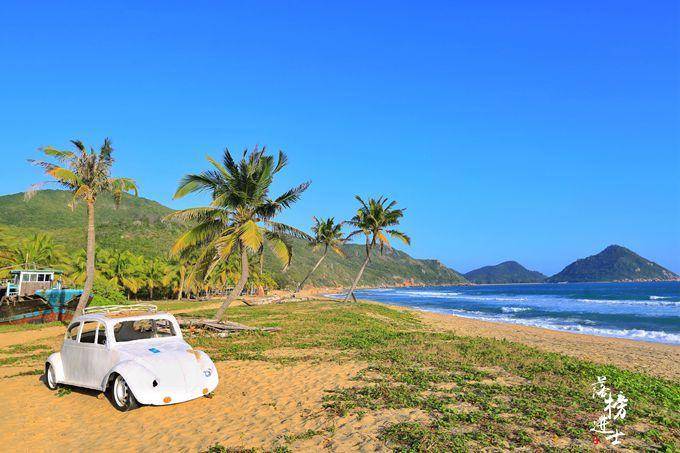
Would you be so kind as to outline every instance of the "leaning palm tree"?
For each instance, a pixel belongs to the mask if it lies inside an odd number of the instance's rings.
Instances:
[[[182,179],[174,197],[179,198],[194,192],[210,192],[211,202],[209,206],[176,211],[165,219],[177,218],[194,222],[194,226],[177,240],[172,250],[173,254],[180,255],[198,251],[198,262],[206,266],[206,277],[219,264],[227,261],[232,254],[240,254],[240,275],[237,283],[216,314],[218,320],[223,318],[227,307],[244,290],[249,274],[249,254],[261,256],[267,243],[286,268],[291,263],[292,251],[289,236],[310,240],[310,236],[294,227],[274,221],[277,214],[297,201],[310,184],[306,182],[285,192],[276,198],[270,198],[269,193],[274,177],[287,165],[287,156],[280,151],[277,159],[265,153],[265,149],[255,148],[252,152],[244,151],[241,159],[237,164],[228,149],[224,151],[221,164],[208,157],[213,168],[198,174],[188,174]]]
[[[88,151],[81,141],[75,140],[70,141],[78,149],[74,151],[58,150],[52,147],[42,148],[42,152],[47,156],[55,159],[56,163],[39,160],[28,160],[32,163],[43,168],[46,174],[55,180],[35,184],[26,193],[28,199],[44,185],[50,183],[55,183],[72,192],[73,198],[69,206],[74,209],[77,202],[81,200],[85,201],[87,206],[87,269],[84,289],[75,312],[80,314],[88,303],[94,282],[95,272],[95,204],[98,196],[103,193],[111,193],[117,206],[120,202],[123,193],[131,192],[137,195],[137,185],[132,179],[111,177],[111,168],[114,162],[112,155],[113,149],[110,141],[107,137],[97,153],[92,148]]]
[[[350,233],[347,239],[362,233],[365,237],[365,247],[366,257],[350,289],[346,295],[344,301],[346,302],[353,294],[370,259],[374,247],[379,244],[381,254],[384,247],[391,248],[391,245],[386,235],[399,239],[409,246],[410,238],[405,234],[392,228],[398,225],[404,213],[404,209],[394,209],[396,201],[388,202],[388,198],[382,197],[376,199],[370,198],[367,203],[358,195],[354,197],[359,201],[361,205],[356,214],[352,219],[346,222],[356,229]]]
[[[297,286],[295,293],[299,292],[309,278],[316,270],[327,256],[330,249],[342,257],[346,256],[341,246],[346,242],[342,232],[343,222],[336,223],[333,217],[326,219],[320,219],[313,217],[314,225],[312,228],[313,238],[310,244],[315,250],[323,247],[323,254],[316,263],[310,270],[301,282]]]

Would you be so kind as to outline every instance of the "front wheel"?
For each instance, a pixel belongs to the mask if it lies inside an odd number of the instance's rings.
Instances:
[[[56,378],[56,374],[53,366],[48,362],[45,366],[45,383],[48,389],[53,391],[58,388],[58,384]]]
[[[125,380],[121,375],[116,375],[116,376],[110,388],[110,398],[112,403],[119,411],[124,412],[138,408],[138,403]]]

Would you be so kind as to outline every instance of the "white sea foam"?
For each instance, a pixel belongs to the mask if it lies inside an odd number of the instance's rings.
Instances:
[[[670,298],[670,296],[660,296],[652,295],[648,297],[650,298],[648,299],[653,300],[661,300]]]
[[[665,301],[656,299],[648,300],[622,300],[600,299],[574,299],[575,301],[580,302],[596,304],[613,305],[643,306],[673,307],[680,307],[680,301]]]
[[[535,318],[531,319],[514,317],[501,315],[491,315],[487,313],[471,310],[448,309],[434,310],[429,309],[428,311],[434,311],[468,318],[477,319],[494,322],[501,322],[543,328],[560,331],[565,331],[574,333],[613,337],[680,345],[680,334],[670,333],[663,331],[654,331],[639,329],[616,329],[597,327],[591,327],[596,322],[589,320],[585,320],[575,323],[573,319],[568,320],[553,318]]]
[[[502,307],[501,310],[504,313],[514,313],[528,311],[532,309],[529,307]]]

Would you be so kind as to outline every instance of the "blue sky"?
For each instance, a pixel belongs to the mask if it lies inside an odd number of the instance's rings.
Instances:
[[[116,173],[138,179],[142,195],[176,208],[203,203],[200,198],[172,201],[172,194],[181,175],[206,168],[205,155],[217,156],[226,145],[235,151],[258,144],[289,153],[290,165],[276,185],[279,191],[310,178],[314,182],[302,201],[282,218],[305,229],[314,215],[350,218],[356,205],[352,195],[388,195],[408,210],[402,229],[413,237],[413,245],[405,250],[417,257],[433,257],[462,272],[511,258],[547,274],[616,242],[680,273],[680,87],[679,15],[677,2],[355,2],[18,2],[4,2],[0,19],[0,150],[4,175],[0,180],[0,193],[20,192],[41,176],[25,162],[42,145],[66,146],[72,137],[97,145],[108,135],[116,148]]]

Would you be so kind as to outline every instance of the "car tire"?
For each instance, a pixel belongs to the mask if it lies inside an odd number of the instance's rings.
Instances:
[[[53,391],[58,389],[58,384],[56,378],[56,374],[53,366],[49,362],[45,366],[45,377],[44,382],[48,389]]]
[[[116,409],[122,412],[126,412],[137,408],[139,405],[137,401],[125,380],[121,375],[116,374],[113,378],[110,385],[110,398],[111,402]]]

